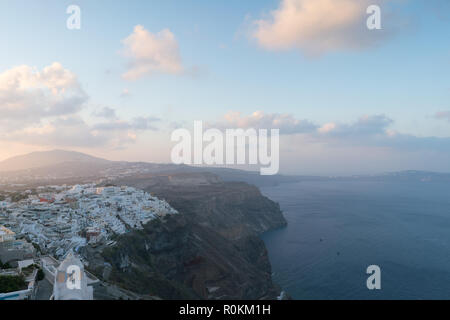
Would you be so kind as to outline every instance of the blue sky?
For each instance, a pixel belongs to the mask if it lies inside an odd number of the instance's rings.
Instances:
[[[76,76],[80,87],[86,96],[76,115],[92,127],[97,120],[91,115],[105,107],[113,109],[121,122],[144,117],[158,117],[157,130],[137,130],[135,142],[125,141],[91,145],[82,145],[66,141],[52,143],[50,139],[27,139],[22,133],[18,139],[4,133],[1,144],[9,151],[2,154],[2,158],[29,151],[56,148],[74,149],[114,159],[157,161],[169,161],[168,140],[172,124],[190,126],[195,119],[218,123],[229,111],[238,111],[244,119],[257,110],[267,115],[283,114],[298,120],[306,119],[320,127],[329,122],[347,128],[355,124],[360,117],[382,115],[393,121],[386,127],[383,123],[379,129],[413,137],[406,148],[400,143],[388,143],[359,140],[356,147],[353,140],[335,136],[326,138],[288,136],[285,141],[295,141],[299,150],[313,150],[306,156],[301,152],[285,152],[281,171],[300,173],[353,173],[416,168],[450,172],[449,157],[450,117],[440,116],[450,109],[450,6],[444,1],[401,0],[371,1],[380,5],[384,36],[372,44],[368,33],[360,40],[369,43],[359,46],[360,30],[352,41],[348,40],[354,28],[358,28],[367,16],[364,12],[344,26],[345,35],[337,34],[329,37],[336,46],[311,55],[310,50],[317,50],[305,27],[289,21],[282,25],[295,29],[277,36],[287,36],[286,48],[271,47],[270,36],[276,32],[273,10],[283,10],[283,1],[306,2],[311,0],[207,1],[117,1],[3,0],[0,4],[0,35],[6,50],[0,50],[0,74],[20,65],[35,67],[38,72],[56,61]],[[129,67],[129,57],[123,56],[124,41],[139,24],[152,35],[166,28],[174,35],[183,71],[176,74],[168,72],[151,72],[137,79],[127,80],[122,77]],[[71,3],[81,7],[81,30],[68,30],[66,9]],[[260,37],[254,37],[255,22],[261,19],[269,23],[269,30]],[[425,156],[421,146],[423,137],[441,138]],[[339,169],[332,170],[326,160],[332,155],[338,155]],[[373,150],[373,156],[380,161],[360,159],[361,150]],[[335,30],[314,31],[318,37],[328,37]],[[56,119],[45,118],[33,124],[33,128]],[[342,10],[326,12],[330,17],[344,15]],[[305,159],[303,169],[295,166],[299,159]],[[355,171],[359,160],[365,162]],[[350,156],[354,165],[347,165]],[[430,152],[436,153],[430,162]],[[304,17],[299,9],[297,17]],[[67,112],[63,117],[74,116]],[[343,3],[350,0],[335,0]]]

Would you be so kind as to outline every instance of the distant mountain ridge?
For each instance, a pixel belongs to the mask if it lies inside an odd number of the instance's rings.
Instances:
[[[0,162],[0,172],[16,171],[32,169],[57,165],[68,162],[77,163],[102,164],[110,164],[112,161],[88,155],[80,152],[60,150],[53,150],[51,151],[33,152],[28,154],[12,157]]]
[[[271,186],[283,183],[288,183],[304,181],[337,181],[341,180],[378,181],[418,181],[425,182],[450,181],[450,173],[443,173],[413,170],[409,170],[368,175],[338,176],[324,176],[286,175],[260,176],[260,172],[221,167],[200,167],[184,165],[177,165],[168,163],[162,164],[143,162],[112,161],[79,152],[62,150],[54,150],[50,151],[35,152],[10,158],[0,162],[0,178],[5,178],[23,182],[31,179],[35,181],[50,179],[85,178],[94,179],[106,176],[130,176],[135,179],[149,177],[146,175],[164,174],[168,175],[188,173],[203,173],[208,172],[217,176],[223,181],[240,181],[259,186]]]
[[[208,172],[216,175],[224,181],[241,181],[260,186],[274,185],[284,182],[296,182],[299,178],[279,175],[269,176],[262,176],[257,172],[228,168],[206,167],[199,167],[184,165],[177,165],[169,163],[163,164],[144,162],[112,161],[88,155],[80,152],[60,150],[49,151],[35,152],[10,158],[0,162],[0,178],[4,181],[10,181],[23,183],[27,183],[32,180],[37,183],[41,182],[72,179],[69,181],[58,181],[62,183],[75,183],[76,179],[84,178],[79,181],[98,179],[106,176],[111,177],[118,176],[138,176],[143,177],[149,174],[162,174],[203,173]]]

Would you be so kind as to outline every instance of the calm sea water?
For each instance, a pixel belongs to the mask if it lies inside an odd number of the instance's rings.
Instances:
[[[450,183],[351,182],[303,182],[294,184],[283,184],[276,187],[261,188],[264,194],[279,203],[289,224],[287,228],[266,233],[263,237],[268,249],[274,273],[273,278],[280,285],[295,299],[450,299]],[[366,286],[366,268],[374,264],[381,267],[381,290],[368,290]]]

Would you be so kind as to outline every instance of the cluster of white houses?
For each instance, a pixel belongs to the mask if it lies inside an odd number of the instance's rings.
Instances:
[[[178,213],[165,201],[157,198],[141,190],[125,186],[119,187],[113,186],[96,188],[93,184],[85,185],[40,187],[35,194],[29,194],[27,198],[18,202],[0,201],[0,224],[6,225],[11,230],[38,246],[43,253],[50,254],[58,258],[62,257],[71,249],[77,251],[78,248],[87,244],[95,245],[101,242],[106,242],[115,234],[122,234],[133,229],[139,229],[150,220],[169,214]]]
[[[53,299],[92,299],[92,288],[86,285],[96,281],[94,277],[85,276],[83,265],[73,252],[77,252],[80,247],[89,246],[95,247],[102,244],[111,245],[115,243],[110,239],[115,235],[122,234],[134,229],[140,229],[151,220],[178,212],[165,201],[159,199],[141,190],[126,186],[118,187],[114,186],[96,187],[93,183],[84,185],[39,187],[35,192],[28,191],[21,201],[13,202],[10,198],[0,202],[0,261],[11,263],[13,270],[0,270],[0,276],[10,273],[20,274],[23,266],[38,265],[42,268],[48,280],[54,285]],[[81,271],[82,283],[81,290],[67,290],[67,283],[73,275],[66,270],[68,265],[77,265]],[[4,294],[0,293],[0,299],[7,297],[18,299],[33,297],[34,291],[34,283],[36,274],[29,276],[28,289],[13,293]]]

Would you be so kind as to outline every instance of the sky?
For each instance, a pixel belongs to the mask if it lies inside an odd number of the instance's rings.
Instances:
[[[45,0],[0,0],[0,37],[4,47],[0,52],[0,160],[27,152],[57,149],[75,150],[114,160],[170,162],[171,132],[177,128],[191,128],[196,119],[218,128],[280,128],[280,172],[291,174],[356,174],[415,169],[450,172],[450,2],[443,0],[265,0],[190,1]],[[366,25],[368,6],[376,4],[381,10],[381,29],[369,30]],[[80,29],[67,29],[69,15],[66,11],[71,4],[80,7]]]

